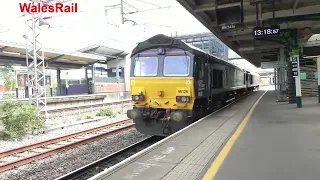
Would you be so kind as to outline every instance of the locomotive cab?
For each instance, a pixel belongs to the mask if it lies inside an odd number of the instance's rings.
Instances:
[[[188,117],[192,117],[192,113],[194,98],[194,92],[193,87],[194,83],[193,79],[194,59],[194,55],[178,48],[168,48],[159,46],[157,47],[141,51],[131,56],[130,90],[132,101],[133,109],[127,111],[127,116],[135,121],[135,123],[139,123],[143,122],[147,125],[149,123],[160,123],[170,122],[172,124],[179,122],[188,121]]]

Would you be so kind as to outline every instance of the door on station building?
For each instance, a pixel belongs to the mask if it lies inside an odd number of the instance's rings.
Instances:
[[[93,79],[91,78],[86,79],[88,80],[88,94],[93,94],[94,93],[93,90],[93,84],[94,86],[93,81]]]

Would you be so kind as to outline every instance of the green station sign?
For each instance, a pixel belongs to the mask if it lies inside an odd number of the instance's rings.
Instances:
[[[307,74],[305,72],[301,72],[300,75],[300,79],[302,80],[306,80],[307,78]]]
[[[11,71],[15,70],[11,67],[7,67],[7,70]]]

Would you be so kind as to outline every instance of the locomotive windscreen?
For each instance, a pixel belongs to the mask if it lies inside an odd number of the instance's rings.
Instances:
[[[163,72],[164,76],[185,76],[189,75],[190,67],[190,57],[188,56],[166,56],[164,59],[164,70]]]
[[[190,73],[191,60],[190,56],[184,55],[167,55],[169,56],[161,57],[153,56],[135,57],[133,62],[134,72],[134,76],[146,76],[144,77],[153,76],[175,76],[179,77],[188,76]],[[163,66],[163,68],[159,68],[159,66]],[[159,69],[163,69],[160,73]]]
[[[134,60],[134,76],[155,76],[157,75],[158,67],[158,57],[136,57]]]

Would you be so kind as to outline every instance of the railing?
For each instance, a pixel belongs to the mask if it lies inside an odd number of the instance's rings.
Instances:
[[[48,115],[46,121],[46,126],[54,127],[55,126],[60,125],[63,123],[64,125],[69,124],[71,124],[77,122],[77,121],[87,119],[86,116],[90,116],[95,119],[100,117],[96,114],[102,109],[109,109],[113,111],[115,113],[120,111],[122,112],[120,116],[125,117],[127,116],[125,114],[128,109],[132,109],[131,102],[130,100],[124,100],[121,102],[112,102],[94,103],[83,106],[66,108],[59,110],[52,109],[52,110],[48,112]],[[108,117],[111,118],[113,117]]]
[[[47,94],[47,100],[53,99],[57,99],[65,97],[72,98],[76,98],[92,96],[98,95],[101,96],[105,96],[105,99],[107,99],[111,101],[117,101],[123,99],[130,99],[131,97],[130,92],[126,91],[124,92],[111,92],[107,93],[91,94],[74,95],[62,96],[50,96],[50,94]],[[6,96],[10,95],[14,98],[12,99],[21,100],[28,100],[28,98],[25,98],[25,91],[23,90],[18,90],[18,98],[16,98],[16,93],[17,92],[13,91],[2,93],[0,93],[0,101],[2,101],[5,99],[4,96],[5,94]],[[53,90],[51,91],[54,91],[54,87]],[[48,93],[48,90],[47,91]]]

